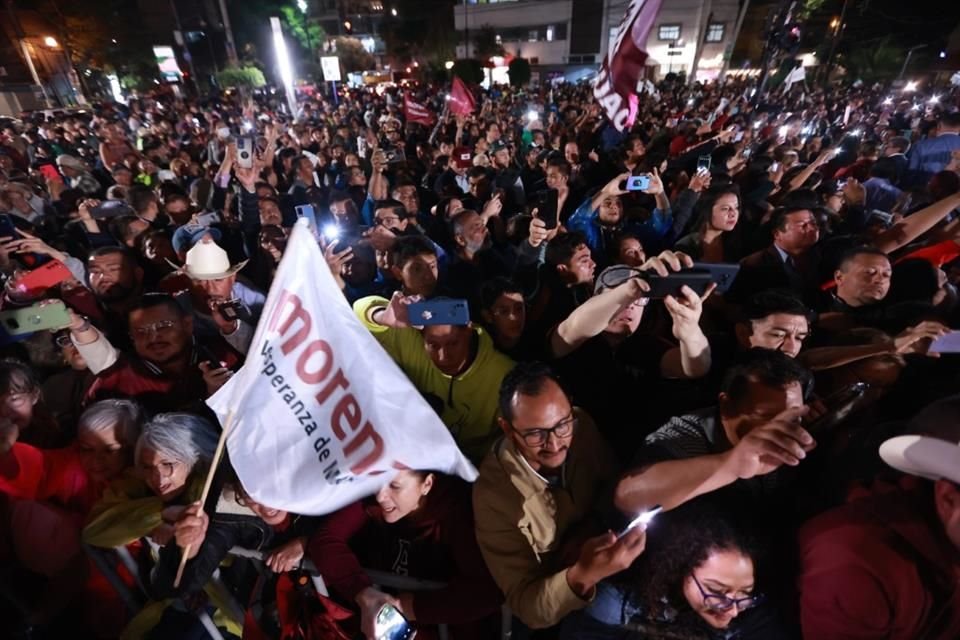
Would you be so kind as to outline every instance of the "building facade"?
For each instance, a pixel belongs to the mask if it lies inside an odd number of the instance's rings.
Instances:
[[[459,36],[458,57],[474,56],[474,36],[485,25],[493,28],[500,43],[508,55],[527,58],[535,70],[548,75],[562,74],[571,81],[594,72],[611,45],[629,4],[629,0],[460,0],[454,9],[455,27]],[[671,72],[691,73],[698,40],[702,37],[704,43],[696,73],[699,79],[710,79],[718,75],[726,57],[732,53],[738,13],[738,0],[664,0],[647,41],[648,63],[651,77],[656,78]]]

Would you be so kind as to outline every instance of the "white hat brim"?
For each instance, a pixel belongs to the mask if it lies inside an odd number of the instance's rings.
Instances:
[[[232,265],[230,269],[225,272],[217,273],[209,273],[199,274],[190,270],[188,266],[179,265],[167,259],[168,264],[169,264],[180,272],[183,273],[193,280],[214,280],[226,278],[237,273],[245,267],[250,259],[242,261],[236,265]]]
[[[947,479],[960,485],[960,445],[938,438],[916,435],[906,435],[892,438],[882,443],[879,449],[880,457],[890,466],[902,472],[932,480]]]

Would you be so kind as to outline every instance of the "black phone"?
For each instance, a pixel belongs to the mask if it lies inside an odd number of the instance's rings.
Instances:
[[[714,293],[722,294],[728,291],[732,285],[740,269],[740,264],[710,263],[695,263],[692,268],[686,271],[691,272],[705,272],[709,273],[712,281],[718,285]]]
[[[547,189],[544,193],[542,200],[538,208],[538,216],[544,223],[546,229],[550,230],[555,229],[558,225],[558,204],[559,194],[557,189]]]
[[[685,285],[691,288],[698,295],[702,297],[713,281],[710,273],[703,271],[698,272],[690,270],[685,270],[664,276],[654,273],[646,273],[642,276],[647,282],[650,288],[644,295],[652,299],[662,299],[669,295],[676,297],[681,296],[681,288]]]
[[[0,238],[15,238],[20,237],[12,220],[9,214],[0,214]]]
[[[246,308],[239,299],[232,299],[220,303],[217,307],[220,314],[228,321],[239,320],[245,320],[249,315],[247,312]]]
[[[858,406],[870,387],[869,383],[857,382],[844,387],[830,396],[821,401],[828,410],[821,417],[807,424],[803,425],[805,430],[812,435],[820,434],[836,426],[848,417]]]

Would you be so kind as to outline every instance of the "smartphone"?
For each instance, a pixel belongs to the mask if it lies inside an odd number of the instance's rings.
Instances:
[[[341,232],[340,227],[336,224],[328,224],[323,228],[322,233],[323,237],[329,242],[339,239]]]
[[[744,132],[742,131],[738,131],[733,138],[733,142],[741,142],[744,136]]]
[[[779,169],[780,165],[779,162],[772,162],[770,166],[769,171],[772,173],[776,173]]]
[[[365,136],[358,136],[356,139],[357,147],[357,151],[358,155],[362,158],[366,158],[368,149],[368,145]]]
[[[695,262],[692,268],[681,272],[694,273],[709,273],[711,279],[717,286],[715,293],[722,294],[728,291],[732,285],[740,269],[740,264],[710,263],[701,263]]]
[[[9,214],[0,214],[0,238],[19,238],[20,236]]]
[[[538,216],[544,223],[546,229],[551,230],[556,228],[558,224],[558,201],[559,195],[557,189],[547,189],[544,193],[542,200],[538,208]]]
[[[431,300],[413,303],[409,305],[408,310],[410,324],[416,326],[449,325],[457,325],[464,326],[470,323],[469,310],[467,300],[463,299],[439,298]]]
[[[673,273],[667,276],[661,276],[655,273],[647,273],[643,275],[650,288],[645,296],[652,299],[662,299],[669,295],[676,297],[680,296],[681,288],[685,285],[691,288],[697,295],[702,296],[713,281],[710,273],[704,271],[700,272],[684,271]]]
[[[663,509],[661,505],[657,505],[652,508],[640,514],[627,525],[617,536],[619,538],[624,536],[630,531],[638,526],[649,524]]]
[[[649,188],[650,180],[650,175],[640,175],[638,176],[631,176],[623,183],[623,190],[630,191],[643,191]]]
[[[394,164],[404,162],[406,159],[404,154],[401,150],[394,148],[388,149],[383,149],[386,161],[389,164]]]
[[[752,148],[748,147],[742,150],[742,156],[744,159],[748,159],[752,154]]]
[[[49,303],[0,312],[0,325],[8,335],[21,335],[44,330],[61,329],[70,325],[70,317],[65,306],[62,301],[54,301]]]
[[[54,164],[43,164],[38,167],[38,169],[45,179],[57,182],[62,183],[62,178],[58,170]]]
[[[247,309],[239,299],[232,299],[223,302],[217,305],[217,309],[222,316],[228,321],[241,320],[247,320],[250,316]]]
[[[385,604],[378,612],[374,622],[375,640],[413,640],[417,633],[406,619],[393,605]]]
[[[124,201],[118,200],[106,200],[90,210],[91,216],[96,220],[106,219],[123,215],[132,214],[133,210]]]
[[[316,234],[318,230],[316,215],[313,205],[307,204],[295,206],[295,209],[297,218],[303,218],[307,220],[311,230]],[[326,228],[324,231],[326,236]]]
[[[221,221],[220,215],[214,211],[209,211],[198,215],[196,218],[196,222],[201,225],[208,227]]]
[[[960,331],[952,331],[940,337],[933,341],[929,349],[930,352],[943,353],[960,353]]]
[[[880,221],[884,224],[888,226],[893,222],[893,214],[888,212],[883,211],[874,209],[870,211],[867,222],[869,222],[874,219],[876,219]]]
[[[74,277],[71,271],[61,262],[56,259],[51,261],[31,271],[24,273],[12,283],[12,287],[22,293],[29,294],[38,293],[57,285],[66,280]]]
[[[252,168],[254,159],[253,152],[253,140],[249,137],[239,137],[236,142],[237,148],[237,165],[241,168]]]
[[[858,405],[863,397],[870,388],[870,384],[863,382],[859,382],[850,384],[821,401],[827,408],[826,413],[819,418],[803,426],[806,431],[812,435],[821,433],[837,425],[849,416]]]
[[[697,162],[697,173],[705,172],[709,172],[711,168],[712,164],[712,158],[708,154],[703,156],[699,156]]]

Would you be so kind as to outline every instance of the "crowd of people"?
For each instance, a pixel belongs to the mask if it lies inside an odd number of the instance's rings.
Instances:
[[[390,604],[426,637],[474,638],[651,639],[954,639],[960,636],[960,383],[955,329],[960,325],[960,90],[925,96],[860,85],[768,92],[738,80],[691,86],[671,76],[638,96],[635,124],[618,132],[586,84],[477,90],[474,113],[453,115],[436,86],[406,89],[436,115],[435,127],[406,121],[401,90],[340,89],[340,95],[302,97],[291,115],[276,94],[188,99],[163,91],[75,114],[7,123],[0,133],[0,266],[4,279],[0,324],[0,628],[4,637],[204,638],[203,613],[228,637],[374,638],[377,613]],[[364,325],[436,412],[480,474],[473,485],[431,469],[401,471],[373,495],[325,516],[289,513],[251,498],[225,460],[206,505],[199,503],[221,427],[205,403],[242,366],[290,232],[305,204],[313,207],[327,268]],[[470,322],[418,326],[411,303],[465,299]],[[671,286],[696,266],[700,273],[735,273],[732,281]],[[376,571],[433,583],[433,589],[392,588],[377,581]],[[28,333],[8,318],[46,317],[57,310],[65,321]],[[311,591],[306,568],[322,577],[330,597]]]

